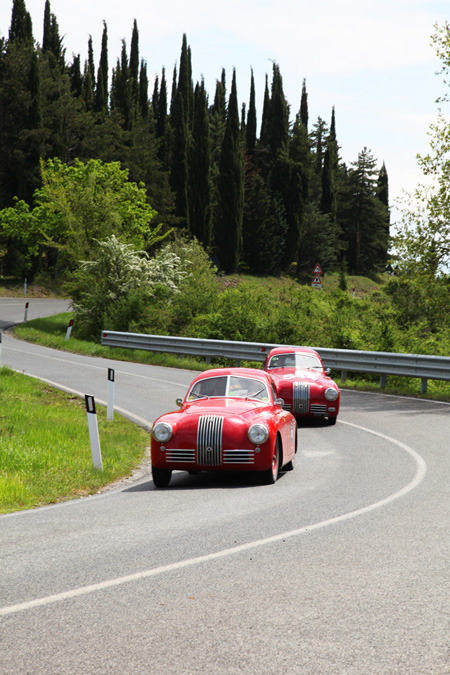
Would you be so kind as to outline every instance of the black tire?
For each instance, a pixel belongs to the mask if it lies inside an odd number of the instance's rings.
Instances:
[[[280,468],[281,456],[281,449],[280,444],[279,437],[277,437],[273,453],[272,462],[270,467],[266,470],[261,472],[261,480],[262,484],[267,485],[273,484],[277,481],[279,473]]]
[[[335,425],[337,421],[337,417],[335,416],[333,417],[328,417],[328,425],[331,426]]]
[[[162,488],[168,487],[171,479],[172,471],[173,470],[154,467],[152,467],[152,476],[155,487]]]

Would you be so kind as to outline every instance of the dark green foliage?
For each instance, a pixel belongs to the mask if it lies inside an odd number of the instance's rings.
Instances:
[[[251,70],[249,101],[238,104],[235,72],[228,103],[225,69],[221,71],[210,107],[203,82],[193,84],[191,49],[184,34],[178,67],[174,67],[171,91],[168,96],[165,68],[155,80],[150,100],[146,60],[140,59],[138,23],[133,22],[129,53],[124,40],[110,79],[108,63],[108,34],[104,22],[98,67],[94,62],[94,43],[89,35],[86,60],[82,66],[79,54],[67,65],[63,40],[56,16],[51,11],[50,0],[44,1],[42,46],[34,42],[31,19],[23,0],[13,0],[9,37],[0,41],[0,209],[11,205],[15,196],[31,204],[33,192],[40,186],[39,159],[57,158],[69,165],[77,160],[119,161],[133,180],[144,181],[148,196],[166,230],[174,225],[195,235],[205,248],[211,247],[224,271],[236,271],[241,263],[258,274],[291,272],[296,261],[299,278],[319,259],[329,269],[336,269],[345,256],[350,270],[370,273],[382,268],[386,261],[389,236],[388,176],[385,168],[369,167],[370,185],[362,178],[360,161],[349,169],[340,161],[334,107],[329,128],[320,118],[308,134],[309,115],[306,83],[303,79],[299,111],[291,124],[279,65],[273,63],[271,86],[266,75],[260,133],[258,138],[255,81]],[[3,240],[0,231],[0,240],[6,261],[21,257],[17,242]],[[244,192],[244,160],[246,164]]]

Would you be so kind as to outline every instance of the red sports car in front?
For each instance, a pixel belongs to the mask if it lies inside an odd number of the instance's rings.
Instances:
[[[297,445],[297,424],[294,416],[282,408],[282,402],[277,399],[276,389],[271,376],[262,370],[246,368],[224,368],[209,370],[197,376],[191,384],[184,400],[179,399],[180,410],[162,415],[155,422],[152,429],[151,454],[153,482],[158,487],[168,487],[173,470],[182,470],[194,473],[200,471],[258,471],[264,483],[275,483],[281,468],[293,470]]]
[[[298,419],[309,417],[325,417],[330,425],[335,424],[339,413],[340,399],[340,392],[338,386],[329,376],[329,369],[325,370],[319,354],[314,349],[299,347],[278,347],[271,350],[268,354],[263,367],[274,379],[278,396],[284,400],[284,408],[290,411]]]

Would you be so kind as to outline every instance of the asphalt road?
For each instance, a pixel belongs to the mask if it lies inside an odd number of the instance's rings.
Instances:
[[[0,517],[0,672],[4,675],[219,673],[330,675],[442,675],[450,673],[450,464],[449,459],[450,411],[447,404],[344,391],[340,416],[336,427],[306,426],[299,429],[299,453],[295,471],[283,474],[274,486],[259,486],[249,477],[175,473],[169,490],[155,490],[149,473],[103,494],[63,504]],[[68,355],[26,344],[3,335],[2,363],[71,389],[106,400],[108,366],[116,368],[116,405],[146,423],[173,407],[174,399],[184,393],[192,372]]]

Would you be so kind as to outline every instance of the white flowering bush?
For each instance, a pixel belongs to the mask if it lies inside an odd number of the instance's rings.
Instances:
[[[170,245],[166,245],[151,259],[145,251],[136,251],[132,245],[120,242],[114,234],[104,241],[98,242],[99,251],[95,260],[81,261],[69,284],[69,291],[73,300],[77,331],[79,337],[98,340],[102,329],[125,331],[136,329],[150,304],[163,300],[166,306],[179,291],[179,287],[189,274],[190,261],[182,258],[170,250]]]

